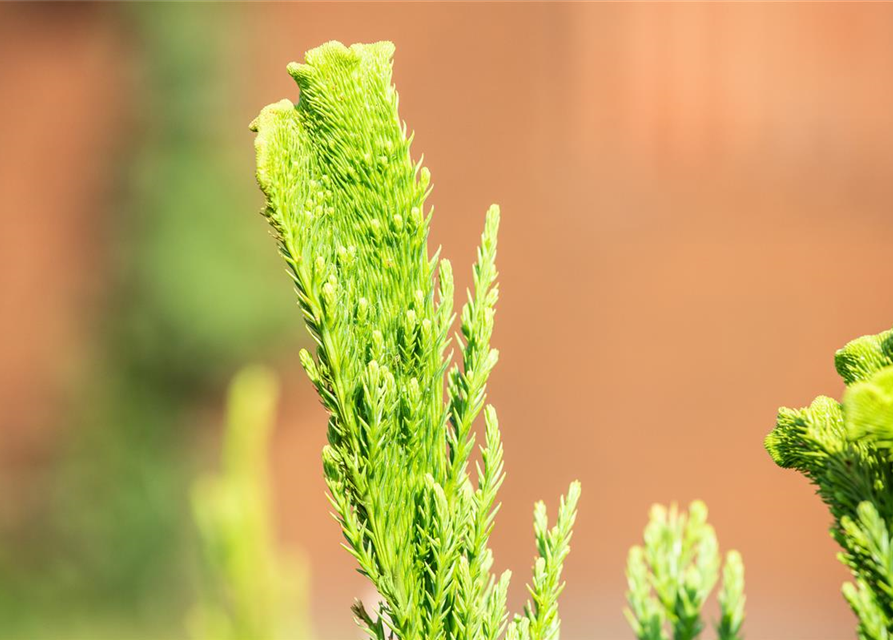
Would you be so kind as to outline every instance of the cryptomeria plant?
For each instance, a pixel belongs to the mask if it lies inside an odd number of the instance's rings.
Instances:
[[[890,531],[893,520],[893,452],[893,334],[893,330],[876,335],[865,336],[851,342],[836,353],[835,366],[847,386],[842,402],[821,395],[804,409],[779,408],[776,428],[766,437],[765,446],[778,466],[799,470],[817,486],[817,492],[829,508],[833,519],[831,533],[842,549],[839,557],[852,571],[856,583],[843,585],[844,596],[859,619],[858,636],[864,640],[884,640],[893,637],[893,542]]]
[[[707,523],[707,509],[703,502],[695,501],[690,506],[688,514],[679,512],[675,504],[668,509],[660,505],[653,506],[644,534],[644,547],[635,546],[630,549],[627,566],[628,596],[629,607],[625,613],[638,640],[693,640],[703,631],[702,608],[719,577],[720,561],[717,539],[712,526]],[[726,556],[718,598],[721,616],[716,628],[718,640],[740,640],[744,614],[744,570],[740,553],[731,550]]]
[[[550,529],[543,504],[535,506],[535,530],[538,552],[529,589],[531,598],[523,613],[508,621],[505,606],[510,574],[494,575],[488,540],[498,508],[496,494],[503,480],[503,453],[495,408],[486,404],[486,383],[499,355],[490,345],[498,293],[495,264],[499,208],[489,209],[474,271],[474,290],[461,312],[461,329],[456,338],[461,367],[447,355],[453,321],[453,278],[450,263],[429,254],[427,243],[430,215],[424,204],[430,189],[430,172],[411,158],[406,126],[398,117],[397,94],[391,82],[392,43],[346,46],[332,41],[306,53],[305,63],[287,66],[301,91],[297,105],[287,99],[264,108],[255,121],[258,181],[267,199],[265,209],[292,277],[306,324],[317,346],[315,356],[302,350],[301,361],[330,416],[323,465],[332,504],[349,550],[382,599],[371,611],[359,600],[354,607],[355,617],[371,638],[412,640],[513,638],[518,640],[558,638],[562,564],[567,554],[580,490],[575,482],[560,505],[556,525]],[[475,443],[474,422],[483,411],[485,428],[480,461],[471,474],[468,463]]]

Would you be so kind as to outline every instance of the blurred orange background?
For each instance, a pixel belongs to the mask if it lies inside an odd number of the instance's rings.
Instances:
[[[512,609],[522,604],[533,552],[532,503],[543,497],[552,510],[569,481],[578,477],[585,488],[562,600],[563,633],[569,639],[632,637],[623,618],[626,550],[638,541],[652,502],[706,500],[723,549],[740,549],[747,569],[747,636],[754,640],[836,640],[854,636],[855,621],[839,592],[848,572],[836,560],[827,511],[803,477],[777,468],[761,446],[779,405],[803,406],[818,394],[838,396],[843,388],[833,369],[833,352],[851,338],[893,326],[890,289],[893,248],[893,6],[881,4],[308,3],[144,6],[165,29],[187,11],[224,42],[218,63],[196,71],[221,75],[225,100],[189,106],[195,120],[214,119],[200,145],[233,157],[236,170],[205,185],[233,181],[253,197],[244,209],[220,211],[219,224],[243,217],[259,253],[231,256],[232,263],[259,261],[288,295],[253,185],[253,147],[247,124],[263,105],[298,93],[284,66],[321,42],[393,40],[401,115],[415,132],[414,154],[424,154],[435,184],[432,240],[454,264],[459,292],[470,282],[470,269],[487,205],[497,201],[504,211],[499,255],[501,297],[494,341],[502,356],[490,387],[504,433],[508,476],[493,541],[497,569],[513,569]],[[144,111],[166,99],[163,89],[146,100],[139,70],[146,56],[121,5],[3,4],[0,8],[0,389],[0,518],[12,532],[41,507],[45,477],[56,462],[76,381],[88,369],[96,333],[115,319],[97,320],[115,270],[116,201],[130,187],[126,157],[145,138]],[[319,456],[325,437],[325,417],[297,363],[297,345],[306,336],[296,307],[286,347],[245,357],[270,361],[283,376],[283,403],[271,453],[280,540],[309,559],[312,624],[320,640],[358,638],[348,608],[355,596],[369,595],[328,514]],[[196,448],[210,447],[219,385],[195,402]],[[202,83],[184,71],[176,82]]]

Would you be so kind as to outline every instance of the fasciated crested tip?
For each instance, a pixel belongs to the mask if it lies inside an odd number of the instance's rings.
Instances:
[[[289,99],[284,99],[266,106],[250,124],[249,129],[257,134],[254,142],[256,158],[256,178],[261,189],[269,199],[273,193],[277,177],[282,171],[281,157],[285,152],[275,132],[280,130],[284,127],[297,127],[295,106]]]
[[[780,407],[777,412],[775,428],[767,434],[764,440],[764,447],[777,466],[784,468],[796,468],[797,457],[792,455],[792,440],[797,439],[796,432],[803,429],[801,414],[802,410],[798,410],[785,407]],[[794,445],[795,449],[800,448]]]
[[[353,65],[368,60],[389,63],[393,57],[395,46],[391,41],[381,41],[367,44],[357,43],[347,46],[336,40],[332,40],[307,51],[303,63],[292,62],[287,65],[287,71],[300,85],[302,80],[312,77],[318,69],[327,65]]]
[[[777,416],[776,427],[766,438],[764,443],[767,451],[776,463],[783,468],[793,468],[806,472],[812,471],[822,464],[820,460],[825,458],[829,451],[838,451],[845,443],[846,437],[843,421],[843,411],[841,406],[835,399],[825,396],[818,396],[808,407],[801,409],[779,408]]]
[[[286,70],[288,74],[297,81],[304,77],[311,72],[311,67],[309,65],[293,61],[287,64]]]
[[[264,124],[273,118],[277,115],[293,110],[296,106],[288,99],[284,99],[266,106],[261,110],[260,114],[249,123],[249,130],[253,132],[258,133]]]
[[[851,341],[835,353],[835,365],[836,369],[847,385],[866,379],[882,368],[893,364],[893,329],[878,334],[863,336]]]
[[[774,462],[781,467],[789,467],[786,463],[787,459],[784,454],[779,441],[780,440],[779,435],[774,429],[764,438],[764,447]]]
[[[867,438],[877,445],[889,448],[893,443],[893,365],[880,370],[868,379],[850,385],[844,395],[845,417],[848,437],[855,440]]]

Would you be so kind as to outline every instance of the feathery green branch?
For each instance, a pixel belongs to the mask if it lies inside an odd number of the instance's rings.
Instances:
[[[265,107],[255,121],[258,181],[267,199],[265,213],[274,230],[294,284],[305,322],[317,346],[315,356],[303,351],[300,359],[330,416],[323,466],[331,501],[345,538],[345,546],[383,599],[372,613],[359,601],[353,611],[370,638],[412,640],[497,639],[506,627],[505,603],[509,574],[495,577],[487,543],[497,509],[496,494],[504,478],[501,443],[495,410],[486,403],[486,382],[499,356],[490,346],[497,294],[495,261],[500,210],[495,205],[488,210],[474,273],[474,288],[461,312],[461,329],[456,338],[462,362],[451,367],[447,352],[453,320],[453,281],[450,263],[428,253],[430,173],[410,156],[411,138],[397,113],[398,97],[391,81],[392,43],[349,46],[332,41],[306,53],[305,62],[287,67],[301,89],[297,105],[287,100]],[[538,507],[536,529],[540,553],[531,590],[534,601],[525,615],[524,638],[558,638],[557,602],[561,565],[566,555],[580,486],[574,484],[560,510],[556,528],[547,532],[544,512]],[[485,411],[485,440],[474,480],[467,467],[475,444],[474,422]],[[513,622],[510,634],[523,627]]]
[[[630,549],[627,567],[628,592],[627,597],[629,606],[625,614],[638,640],[669,640],[667,628],[672,629],[672,640],[693,640],[703,631],[702,608],[719,577],[720,561],[717,539],[712,526],[707,521],[707,509],[703,502],[695,501],[690,505],[688,514],[680,513],[675,504],[668,509],[660,505],[653,505],[644,534],[644,547],[636,546]],[[727,555],[719,597],[721,616],[717,628],[719,640],[740,640],[744,613],[744,572],[740,554],[731,550]]]

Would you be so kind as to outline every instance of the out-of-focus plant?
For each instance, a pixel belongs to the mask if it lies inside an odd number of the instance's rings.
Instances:
[[[668,509],[660,505],[653,506],[644,533],[644,546],[635,546],[630,549],[626,571],[629,589],[627,593],[629,608],[624,612],[638,640],[691,640],[698,637],[704,628],[702,610],[705,602],[719,578],[720,560],[717,539],[713,528],[707,521],[707,509],[703,502],[695,501],[690,505],[688,514],[679,512],[675,504]],[[738,551],[728,551],[722,573],[722,583],[718,597],[721,615],[716,627],[718,640],[742,640],[741,629],[744,617],[744,567]]]
[[[825,396],[818,396],[810,406],[802,409],[779,408],[776,428],[766,437],[765,446],[778,466],[800,470],[817,488],[817,492],[829,508],[833,521],[831,533],[842,549],[840,558],[852,571],[856,583],[844,584],[843,593],[858,619],[858,636],[864,640],[884,640],[893,637],[893,539],[890,534],[893,521],[893,358],[893,334],[893,330],[853,340],[835,354],[836,368],[847,386],[842,403]]]
[[[306,573],[298,562],[291,562],[277,549],[273,533],[269,491],[268,448],[278,394],[278,381],[273,373],[259,366],[243,369],[233,380],[230,387],[220,472],[200,478],[194,485],[192,495],[193,512],[200,536],[203,561],[202,602],[193,612],[192,625],[195,637],[204,640],[273,640],[277,638],[309,638],[305,614]]]
[[[169,638],[184,631],[176,625],[191,600],[189,483],[194,463],[195,408],[215,397],[232,372],[248,358],[271,356],[290,339],[284,330],[295,303],[276,283],[279,267],[264,247],[263,221],[242,215],[257,199],[251,179],[237,179],[245,173],[240,139],[229,124],[226,106],[234,102],[230,63],[239,61],[239,44],[227,36],[242,9],[183,4],[108,7],[104,19],[119,20],[134,48],[125,77],[137,79],[131,85],[133,127],[109,173],[109,182],[118,186],[103,227],[103,251],[107,253],[108,297],[97,312],[95,340],[87,357],[58,456],[57,473],[41,491],[49,496],[44,510],[24,525],[15,553],[0,559],[0,614],[5,632],[19,639],[44,635],[56,638]]]
[[[257,252],[263,234],[250,234],[238,213],[253,201],[244,183],[226,178],[238,173],[237,154],[228,152],[225,118],[215,117],[212,105],[228,103],[230,86],[219,64],[228,47],[220,29],[206,29],[207,12],[199,6],[135,7],[126,18],[133,21],[144,56],[141,60],[147,90],[138,109],[140,138],[128,169],[128,190],[122,196],[122,212],[108,224],[117,237],[112,257],[112,288],[106,313],[99,319],[103,331],[91,387],[83,394],[90,399],[81,419],[87,425],[77,430],[59,494],[59,534],[78,564],[77,575],[88,584],[74,587],[130,611],[131,618],[164,608],[144,606],[146,599],[165,594],[186,601],[189,595],[171,587],[186,584],[190,471],[191,412],[202,395],[213,393],[245,359],[282,344],[284,321],[292,305],[269,282],[276,269]],[[221,13],[214,20],[234,19],[233,14]],[[234,255],[257,257],[235,261]]]
[[[410,138],[397,113],[397,94],[391,82],[392,43],[346,46],[333,41],[306,53],[306,62],[287,67],[301,89],[298,104],[285,100],[265,108],[256,120],[257,178],[267,200],[266,210],[293,278],[304,318],[317,347],[315,357],[302,350],[301,361],[330,415],[323,465],[330,496],[349,550],[383,599],[371,612],[358,600],[353,611],[371,638],[417,640],[498,638],[505,629],[512,639],[555,639],[559,630],[557,602],[580,490],[575,482],[558,509],[557,524],[550,529],[542,503],[534,511],[538,552],[530,588],[531,600],[522,614],[508,622],[505,605],[510,573],[494,576],[488,540],[498,508],[495,496],[504,478],[501,440],[494,407],[486,405],[486,381],[499,356],[490,346],[497,295],[495,260],[499,209],[489,209],[474,271],[474,291],[461,312],[461,368],[445,356],[453,320],[453,278],[449,262],[428,255],[427,241],[430,216],[424,206],[430,187],[430,172],[410,158]],[[476,442],[472,424],[483,410],[486,428],[475,480],[469,472],[469,457]]]

